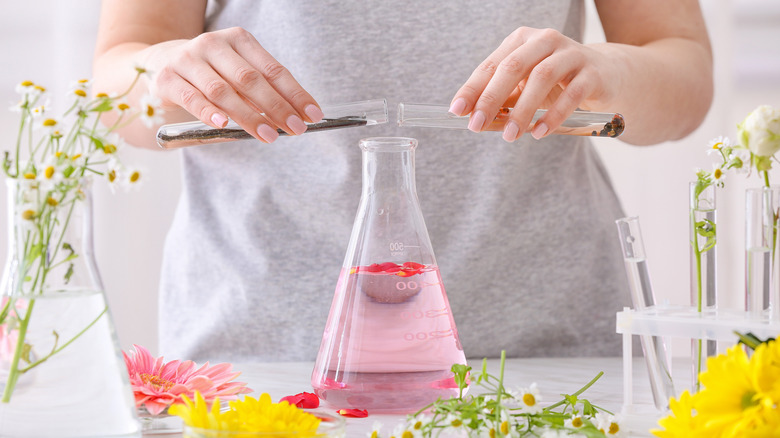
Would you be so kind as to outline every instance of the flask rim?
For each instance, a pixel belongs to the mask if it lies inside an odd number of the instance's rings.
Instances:
[[[399,152],[407,150],[412,150],[418,145],[418,140],[410,137],[368,137],[360,140],[359,145],[363,151],[382,152]]]

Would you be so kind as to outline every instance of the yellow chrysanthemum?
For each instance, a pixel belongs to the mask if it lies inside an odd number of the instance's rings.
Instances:
[[[751,360],[754,365],[753,383],[758,392],[764,393],[777,404],[780,403],[780,342],[774,341],[761,344],[756,348]]]
[[[701,374],[700,379],[704,387],[696,396],[695,406],[704,428],[710,436],[727,437],[742,437],[747,436],[766,424],[774,403],[754,385],[757,366],[758,362],[749,360],[743,348],[738,345],[729,349],[725,355],[719,355],[708,359],[706,371]]]
[[[281,432],[314,433],[319,426],[321,420],[317,417],[302,410],[286,402],[278,403],[273,403],[269,395],[264,393],[257,399],[248,396],[241,400],[229,402],[229,410],[220,412],[218,399],[210,409],[200,394],[196,392],[194,402],[183,396],[184,404],[172,405],[169,409],[169,413],[181,417],[186,425],[191,427],[222,431],[239,432],[252,432],[275,433]]]
[[[658,424],[665,429],[650,431],[656,436],[662,438],[683,438],[704,436],[701,430],[700,419],[695,415],[694,408],[694,398],[688,391],[684,391],[678,399],[670,398],[670,406],[671,414],[668,416],[659,420]]]

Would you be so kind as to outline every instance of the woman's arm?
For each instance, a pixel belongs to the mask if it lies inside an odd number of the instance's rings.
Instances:
[[[698,2],[694,0],[634,0],[630,1],[596,0],[597,9],[603,25],[607,43],[586,45],[580,44],[553,30],[520,28],[511,35],[478,67],[452,100],[451,111],[461,115],[471,113],[470,129],[481,132],[487,121],[494,118],[500,106],[515,106],[504,132],[504,140],[513,141],[523,132],[517,128],[529,125],[536,108],[549,108],[547,114],[537,121],[532,132],[533,137],[541,138],[561,124],[563,120],[577,108],[596,111],[621,112],[626,120],[626,131],[620,138],[631,144],[643,145],[682,138],[698,127],[708,111],[713,95],[712,55],[707,32]]]
[[[305,121],[316,122],[323,116],[314,99],[300,86],[290,73],[265,50],[251,34],[237,27],[203,34],[206,0],[103,0],[93,73],[96,92],[117,93],[125,90],[132,81],[136,65],[146,68],[151,74],[135,88],[129,99],[131,105],[137,105],[144,94],[150,94],[160,100],[166,123],[191,120],[193,116],[214,127],[223,127],[229,117],[261,141],[272,142],[278,137],[276,126],[293,135],[306,131]],[[138,121],[121,131],[124,138],[136,146],[156,148],[155,135],[157,127],[147,128]]]

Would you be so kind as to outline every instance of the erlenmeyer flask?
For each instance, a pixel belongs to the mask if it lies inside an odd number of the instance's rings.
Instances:
[[[410,138],[369,138],[360,141],[363,159],[363,190],[348,249],[336,289],[312,378],[312,385],[318,396],[336,407],[366,409],[375,412],[410,413],[441,397],[446,398],[459,393],[450,369],[454,363],[466,364],[465,358],[417,198],[414,173],[414,151],[418,141]]]

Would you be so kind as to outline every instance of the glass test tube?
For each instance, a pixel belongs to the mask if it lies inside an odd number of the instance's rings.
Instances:
[[[753,318],[762,318],[768,315],[774,320],[777,316],[778,299],[774,296],[779,292],[774,284],[778,280],[777,270],[773,268],[777,253],[775,249],[777,242],[778,212],[780,208],[780,187],[763,187],[747,189],[746,194],[746,286],[745,309]]]
[[[604,113],[584,111],[575,111],[564,121],[562,125],[555,129],[551,134],[608,137],[618,137],[625,130],[625,122],[622,115],[615,113]],[[401,103],[398,106],[398,125],[412,127],[427,127],[461,129],[468,129],[469,116],[457,116],[449,112],[449,107],[444,105]],[[487,126],[486,130],[493,131],[502,131],[507,121],[512,108],[501,108],[495,119]],[[540,109],[535,114],[529,126],[525,132],[530,132],[536,121],[548,110]]]
[[[164,125],[157,131],[157,144],[164,149],[173,149],[191,146],[245,140],[254,138],[237,124],[230,119],[224,128],[215,128],[198,121]],[[321,106],[324,116],[322,121],[315,123],[307,123],[307,129],[304,134],[312,132],[341,128],[382,124],[388,122],[388,112],[386,99],[377,99],[372,100]],[[282,136],[289,135],[281,129],[276,130]]]
[[[646,257],[638,217],[629,217],[616,220],[632,302],[635,309],[639,310],[655,305],[655,299],[650,280]],[[642,335],[640,340],[648,371],[652,393],[656,407],[663,412],[669,408],[669,399],[676,395],[674,388],[671,374],[670,357],[667,350],[665,341],[662,337],[656,336]]]

